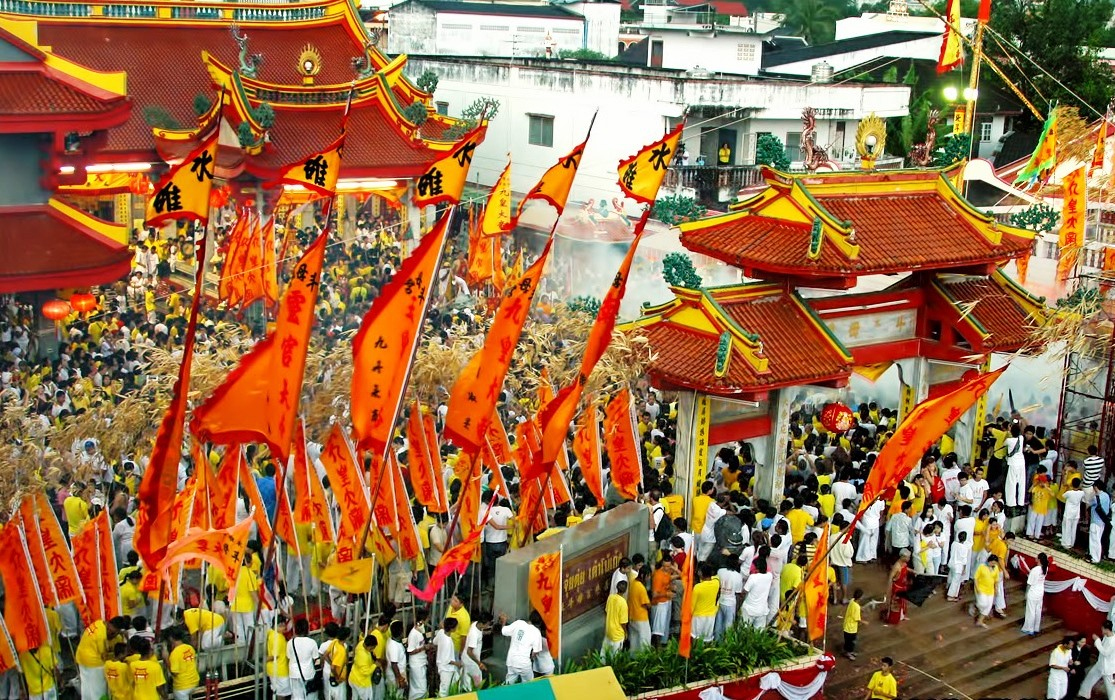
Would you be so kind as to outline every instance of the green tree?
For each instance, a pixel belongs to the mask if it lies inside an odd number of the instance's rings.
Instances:
[[[785,9],[786,25],[793,28],[811,45],[823,44],[832,41],[835,35],[835,22],[843,17],[838,5],[830,0],[791,0]]]
[[[446,139],[452,140],[459,139],[473,129],[477,127],[482,116],[489,121],[494,119],[499,110],[501,104],[498,100],[488,97],[483,97],[475,100],[462,110],[459,123],[443,132]]]
[[[971,136],[967,134],[952,134],[939,141],[941,145],[934,154],[934,167],[946,167],[970,156],[971,148]]]
[[[776,137],[770,134],[761,134],[758,138],[756,152],[756,163],[763,165],[768,165],[778,170],[785,171],[789,169],[790,165],[789,159],[786,155],[783,143]]]
[[[439,77],[436,72],[427,69],[419,76],[416,82],[416,86],[425,93],[433,94],[439,83]]]
[[[613,59],[603,53],[590,49],[583,48],[574,50],[566,49],[559,50],[558,55],[559,59],[589,60],[592,61],[608,61]]]
[[[1010,79],[1038,102],[1039,109],[1046,107],[1039,100],[1083,107],[1085,103],[1103,112],[1115,88],[1115,80],[1110,69],[1098,58],[1108,34],[1107,25],[1113,16],[1113,3],[1109,0],[1001,0],[995,4],[991,19],[991,28],[1079,96],[1080,100],[1025,59],[1015,55],[1003,56],[993,41],[986,46]],[[1082,114],[1090,114],[1090,110],[1082,109]],[[989,80],[997,83],[998,79],[989,76]]]
[[[697,202],[693,198],[676,195],[659,196],[654,205],[653,215],[655,219],[672,226],[676,224],[701,218],[707,213],[707,208]]]

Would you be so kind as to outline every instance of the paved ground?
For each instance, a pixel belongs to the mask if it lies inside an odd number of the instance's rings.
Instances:
[[[961,603],[947,602],[942,587],[920,608],[910,606],[908,621],[896,626],[883,625],[879,616],[879,605],[863,612],[868,624],[860,628],[857,659],[853,661],[841,657],[843,606],[830,607],[826,647],[837,656],[838,662],[825,688],[825,697],[830,700],[863,699],[865,685],[882,656],[890,656],[896,660],[895,673],[899,680],[899,697],[903,700],[934,698],[1009,698],[1013,700],[1045,697],[1047,656],[1063,634],[1058,620],[1048,615],[1043,621],[1042,635],[1030,638],[1020,632],[1024,608],[1022,583],[1009,582],[1006,594],[1008,606],[1006,619],[993,619],[988,629],[976,628],[965,612],[971,595]],[[857,565],[853,572],[854,586],[865,590],[864,600],[881,600],[886,586],[886,569],[875,565]]]

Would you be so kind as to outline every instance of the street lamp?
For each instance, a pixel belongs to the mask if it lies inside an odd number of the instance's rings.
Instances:
[[[964,99],[968,102],[973,102],[977,100],[978,94],[978,89],[971,87],[966,87],[963,91],[963,95]]]
[[[943,88],[943,95],[946,101],[950,103],[955,103],[958,99],[960,94],[957,87],[950,85]]]

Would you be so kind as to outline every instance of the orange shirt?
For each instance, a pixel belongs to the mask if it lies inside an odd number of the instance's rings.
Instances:
[[[663,567],[655,570],[652,576],[652,604],[657,604],[667,602],[672,599],[671,590],[671,575]]]

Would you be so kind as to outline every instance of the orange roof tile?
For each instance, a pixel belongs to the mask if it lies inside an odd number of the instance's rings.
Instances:
[[[31,66],[29,70],[11,65],[0,67],[0,115],[20,115],[25,116],[66,114],[97,114],[110,110],[117,100],[108,100],[81,89],[47,73],[40,64],[21,64]]]
[[[939,284],[963,311],[971,308],[969,315],[990,335],[983,342],[985,350],[1000,351],[1015,351],[1030,344],[1032,331],[1037,322],[1018,302],[1016,296],[988,277],[970,277],[953,280],[939,280]]]

